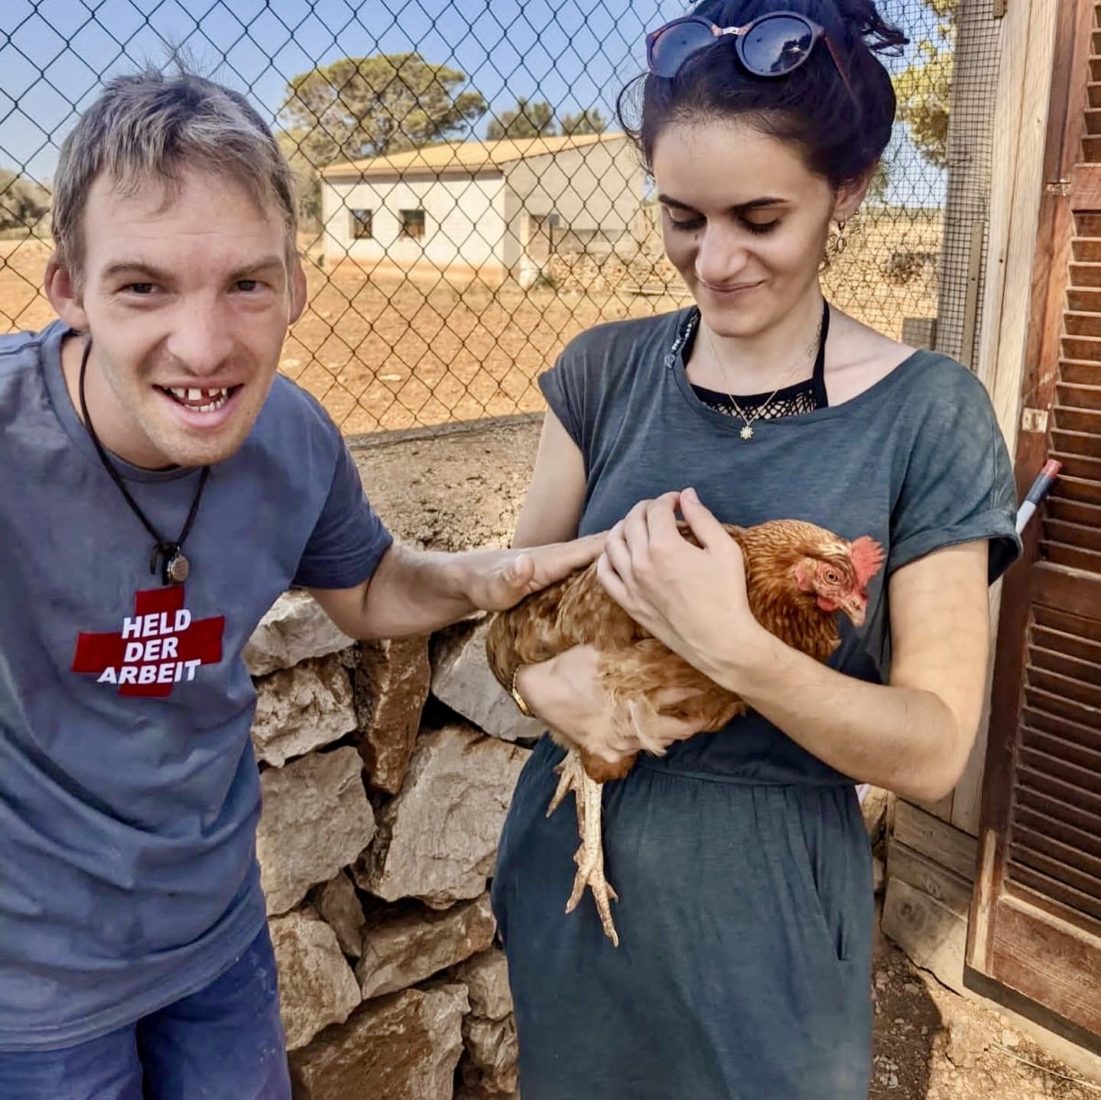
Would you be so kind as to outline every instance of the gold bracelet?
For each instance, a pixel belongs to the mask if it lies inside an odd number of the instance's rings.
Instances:
[[[510,685],[510,693],[519,711],[526,717],[534,717],[533,713],[519,691],[517,685],[517,679],[521,666],[517,666],[512,675]]]

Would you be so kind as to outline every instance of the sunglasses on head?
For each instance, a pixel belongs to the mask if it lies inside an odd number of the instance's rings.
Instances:
[[[781,77],[793,72],[805,63],[819,40],[824,40],[835,65],[851,96],[855,98],[846,69],[828,32],[823,27],[801,14],[781,11],[763,14],[740,27],[720,27],[701,17],[689,16],[676,19],[649,33],[646,38],[648,68],[654,75],[670,79],[676,76],[688,60],[703,50],[728,36],[733,36],[737,58],[746,70],[759,77]]]

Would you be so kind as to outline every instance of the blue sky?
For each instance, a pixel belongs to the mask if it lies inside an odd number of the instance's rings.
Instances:
[[[268,118],[275,120],[289,77],[341,57],[418,49],[427,59],[460,68],[495,110],[507,109],[518,95],[549,100],[561,113],[598,105],[609,118],[619,87],[642,68],[644,31],[686,11],[677,0],[372,0],[356,4],[338,0],[153,0],[0,0],[0,167],[20,169],[42,180],[54,171],[58,146],[82,105],[94,97],[101,78],[147,60],[163,61],[166,42],[186,44],[200,64],[218,79],[248,92]],[[944,193],[940,174],[922,163],[903,136],[895,165],[896,197],[918,192],[935,201]],[[879,7],[918,40],[930,34],[936,22],[920,0],[884,0]],[[484,119],[471,128],[478,137],[485,133]]]

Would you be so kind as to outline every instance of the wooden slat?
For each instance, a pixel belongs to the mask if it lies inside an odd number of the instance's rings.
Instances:
[[[1067,335],[1093,337],[1101,336],[1101,316],[1098,311],[1101,310],[1101,291],[1076,289],[1072,287],[1068,289],[1068,309],[1064,314],[1064,323]]]
[[[1059,610],[1066,610],[1094,620],[1101,620],[1101,581],[1086,576],[1078,577],[1044,563],[1038,563],[1032,571],[1031,581],[1034,602]]]
[[[1101,364],[1077,361],[1072,359],[1062,359],[1059,365],[1060,379],[1072,384],[1101,385]],[[1101,264],[1099,264],[1097,269],[1101,270]]]
[[[1043,870],[1013,861],[1010,865],[1008,880],[1015,887],[1025,887],[1033,902],[1041,909],[1075,923],[1081,922],[1092,924],[1101,918],[1101,902],[1089,895],[1077,890],[1060,878],[1045,874]]]
[[[1088,726],[1096,724],[1096,713],[1095,709],[1066,698],[1060,694],[1046,691],[1033,684],[1026,684],[1024,688],[1024,699],[1026,706],[1070,722]],[[1015,731],[1020,725],[1015,721]],[[1014,716],[1019,719],[1019,715]]]
[[[1087,832],[1096,831],[1101,821],[1101,817],[1084,809],[1077,808],[1057,795],[1024,787],[1018,787],[1014,796],[1016,806],[1033,808],[1049,816],[1074,828]]]
[[[965,880],[970,880],[974,878],[977,847],[975,838],[907,802],[900,800],[896,803],[892,836],[895,840],[926,857],[936,864],[946,868]]]
[[[1095,710],[1101,706],[1101,685],[1085,682],[1037,667],[1030,667],[1027,674],[1028,684],[1049,693],[1080,704],[1084,707]]]
[[[1094,505],[1101,505],[1101,479],[1083,478],[1073,477],[1064,472],[1058,480],[1059,488],[1059,498],[1085,502]]]
[[[889,839],[887,854],[887,871],[888,879],[898,878],[933,898],[957,914],[965,917],[969,906],[973,880],[957,874],[902,843],[892,834]]]
[[[1101,728],[1089,729],[1069,723],[1062,723],[1058,733],[1049,728],[1038,728],[1029,723],[1034,719],[1042,720],[1042,716],[1026,708],[1021,731],[1021,743],[1066,760],[1083,768],[1091,769],[1101,777]]]
[[[1096,461],[1097,440],[1095,436],[1085,433],[1071,431],[1055,424],[1051,433],[1050,448],[1057,455],[1065,455],[1072,458],[1077,457],[1086,461]]]
[[[1072,383],[1068,381],[1060,381],[1057,387],[1059,405],[1069,408],[1088,410],[1101,410],[1101,386]],[[1096,315],[1096,322],[1101,328],[1101,315]]]
[[[1034,631],[1032,646],[1030,648],[1030,662],[1035,667],[1080,681],[1088,685],[1092,682],[1096,683],[1101,676],[1101,666],[1091,660],[1087,660],[1059,649],[1051,649],[1039,644]]]
[[[1101,554],[1101,528],[1091,523],[1079,523],[1067,521],[1061,518],[1049,515],[1044,520],[1045,539],[1052,541],[1063,543],[1069,546],[1076,546]],[[1088,519],[1092,518],[1087,509],[1083,508],[1083,514]]]
[[[1096,574],[1101,577],[1101,562],[1098,555],[1090,551],[1059,542],[1050,541],[1044,543],[1044,557],[1052,563],[1058,565],[1087,574]]]
[[[1095,817],[1101,824],[1101,794],[1092,794],[1089,787],[1083,787],[1078,779],[1065,777],[1054,772],[1047,767],[1038,768],[1020,765],[1017,770],[1018,782],[1022,789],[1032,790],[1075,807],[1083,815],[1082,820],[1087,821]]]
[[[1101,239],[1076,237],[1072,240],[1071,247],[1073,259],[1077,262],[1098,263],[1101,259]]]
[[[1052,494],[1047,500],[1047,518],[1093,529],[1101,530],[1101,504],[1095,504],[1087,499],[1082,499],[1076,495],[1080,485],[1072,482],[1061,486],[1059,494]],[[1101,491],[1101,484],[1096,487]]]
[[[1097,438],[1097,433],[1101,432],[1101,413],[1087,409],[1056,404],[1053,408],[1052,413],[1057,428],[1063,431],[1082,432]]]
[[[1101,362],[1101,338],[1088,336],[1076,336],[1072,334],[1064,334],[1061,341],[1063,357],[1085,361],[1093,363]],[[1101,241],[1092,242],[1099,246],[1098,255],[1101,258]]]
[[[1070,267],[1070,282],[1073,287],[1083,288],[1101,287],[1101,263],[1073,263]]]
[[[1101,860],[1071,844],[1037,829],[1032,829],[1018,820],[1015,825],[1011,841],[1011,859],[1034,868],[1096,900],[1101,917]]]
[[[1047,605],[1039,604],[1034,609],[1034,620],[1038,627],[1080,639],[1091,645],[1101,646],[1101,621],[1084,617],[1073,610],[1067,611],[1057,609]]]
[[[1039,851],[1047,851],[1043,844],[1049,840],[1086,853],[1093,862],[1097,888],[1101,889],[1101,837],[1028,805],[1021,805],[1017,809],[1014,839],[1026,843],[1032,843],[1027,837],[1038,838]],[[1052,851],[1056,858],[1062,858],[1057,851]]]

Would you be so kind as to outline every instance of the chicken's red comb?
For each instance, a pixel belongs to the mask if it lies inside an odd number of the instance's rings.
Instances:
[[[863,589],[879,570],[885,560],[885,556],[882,546],[874,539],[869,536],[860,536],[852,542],[850,554],[858,584]]]

